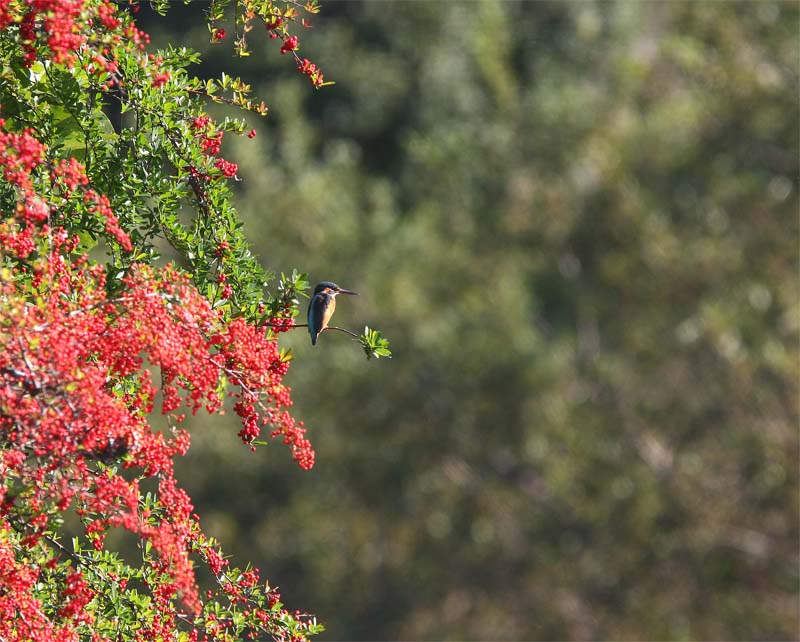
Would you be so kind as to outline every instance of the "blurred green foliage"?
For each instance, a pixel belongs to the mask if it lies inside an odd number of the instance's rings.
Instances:
[[[199,418],[182,476],[208,529],[280,585],[287,602],[305,605],[326,623],[325,639],[792,639],[798,632],[798,137],[798,4],[781,2],[425,2],[324,2],[300,55],[316,61],[336,85],[314,93],[265,42],[235,67],[271,108],[255,140],[237,139],[227,153],[241,167],[240,210],[266,268],[308,271],[312,281],[333,280],[363,294],[337,309],[336,324],[356,330],[377,323],[392,340],[394,359],[366,363],[345,335],[327,332],[313,350],[304,331],[286,337],[296,359],[287,379],[317,449],[317,467],[305,474],[271,451],[245,452],[230,428]],[[220,69],[231,66],[229,45],[207,52]],[[209,49],[200,16],[189,44]],[[170,13],[175,32],[185,32],[186,14]]]

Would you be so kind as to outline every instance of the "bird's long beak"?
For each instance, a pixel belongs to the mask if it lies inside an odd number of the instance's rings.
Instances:
[[[358,295],[358,293],[354,291],[347,290],[342,288],[338,288],[337,294]]]

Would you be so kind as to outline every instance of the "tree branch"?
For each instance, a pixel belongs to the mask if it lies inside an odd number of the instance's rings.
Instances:
[[[292,330],[292,329],[308,327],[308,324],[294,324],[290,326],[286,326],[278,324],[265,323],[262,325],[266,327],[277,328],[283,328],[287,330]],[[328,326],[323,330],[334,330],[338,331],[343,332],[359,340],[362,338],[360,336],[347,329],[339,327],[333,326]]]

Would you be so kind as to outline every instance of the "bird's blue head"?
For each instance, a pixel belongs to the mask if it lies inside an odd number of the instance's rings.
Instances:
[[[324,281],[316,284],[314,291],[314,296],[323,292],[328,292],[335,295],[340,294],[357,295],[358,293],[353,291],[347,290],[330,281]]]

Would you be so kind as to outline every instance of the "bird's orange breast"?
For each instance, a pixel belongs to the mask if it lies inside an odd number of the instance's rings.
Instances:
[[[323,310],[321,323],[320,327],[320,331],[326,328],[330,320],[334,313],[336,305],[336,297],[330,297],[328,301]]]

